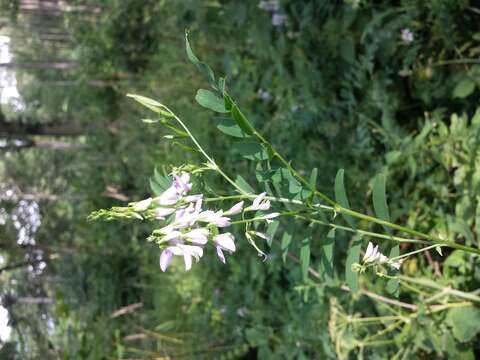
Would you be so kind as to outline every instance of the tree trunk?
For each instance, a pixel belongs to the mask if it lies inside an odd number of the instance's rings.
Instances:
[[[49,62],[27,63],[16,63],[12,62],[6,63],[0,63],[0,68],[5,68],[26,69],[36,69],[41,70],[45,69],[66,70],[75,68],[79,65],[73,61],[64,60],[66,61],[54,62]]]
[[[41,135],[46,136],[80,136],[85,134],[84,129],[75,124],[60,122],[54,122],[46,124],[31,124],[18,121],[7,122],[0,119],[0,135],[20,138],[27,136]]]

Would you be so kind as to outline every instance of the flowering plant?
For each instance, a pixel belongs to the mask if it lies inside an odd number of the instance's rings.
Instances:
[[[158,196],[132,203],[125,207],[117,207],[92,213],[89,219],[132,219],[162,221],[162,226],[152,232],[148,239],[160,246],[160,269],[165,272],[174,256],[183,257],[186,271],[192,268],[192,258],[199,260],[203,255],[205,248],[211,245],[222,263],[226,262],[224,251],[233,254],[237,248],[235,237],[224,229],[236,225],[245,225],[244,237],[264,259],[269,258],[263,246],[258,246],[255,240],[262,239],[271,244],[283,218],[287,224],[295,220],[310,224],[316,224],[332,228],[327,237],[331,240],[323,246],[324,256],[320,264],[324,281],[333,281],[333,247],[336,231],[345,231],[353,234],[352,243],[347,253],[345,278],[350,290],[355,291],[358,287],[358,275],[372,267],[386,269],[375,273],[389,279],[388,287],[393,294],[398,287],[398,275],[403,260],[408,256],[434,248],[441,254],[442,246],[480,255],[480,250],[391,222],[386,199],[385,178],[381,173],[375,177],[372,196],[375,216],[353,211],[350,207],[344,183],[344,170],[340,169],[335,178],[335,200],[318,190],[316,185],[317,169],[313,169],[308,179],[295,169],[254,126],[240,109],[226,89],[225,78],[216,79],[212,69],[196,57],[186,35],[186,50],[188,58],[205,76],[211,89],[199,89],[195,99],[200,105],[222,115],[218,120],[217,128],[225,134],[241,140],[237,145],[238,150],[245,158],[257,163],[257,178],[266,191],[259,193],[238,174],[234,181],[205,150],[183,121],[165,105],[157,101],[138,95],[128,95],[157,114],[159,119],[145,121],[163,124],[175,134],[166,138],[190,141],[207,162],[200,164],[191,164],[172,169],[169,177],[156,173],[152,188]],[[190,194],[195,187],[193,180],[207,171],[213,171],[231,185],[234,193],[222,196],[209,197],[203,192]],[[310,236],[303,241],[299,260],[305,278],[310,272]],[[385,255],[369,241],[363,260],[360,260],[363,237],[385,241]],[[400,256],[399,243],[413,243],[427,246]],[[203,206],[207,203],[235,201],[228,210]],[[285,228],[281,247],[287,252],[292,237]],[[381,226],[385,232],[376,232],[364,228],[368,223]],[[261,223],[267,226],[267,233],[256,230]],[[279,209],[268,212],[274,206]],[[237,221],[233,216],[242,216]]]

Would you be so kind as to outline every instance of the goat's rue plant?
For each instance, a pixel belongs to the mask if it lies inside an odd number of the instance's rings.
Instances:
[[[380,174],[375,177],[373,187],[373,206],[376,217],[351,210],[344,183],[344,172],[341,168],[335,177],[334,200],[316,188],[317,169],[313,169],[307,180],[254,126],[244,114],[227,91],[225,78],[216,78],[212,69],[194,54],[186,35],[186,52],[189,59],[207,79],[210,89],[199,89],[195,100],[202,106],[220,114],[217,120],[217,128],[223,133],[238,140],[236,148],[246,158],[256,163],[257,178],[262,189],[256,191],[237,173],[234,181],[203,147],[182,120],[163,103],[138,95],[127,95],[157,114],[158,119],[144,121],[164,125],[173,133],[165,137],[181,143],[187,141],[204,159],[205,163],[184,165],[171,169],[169,176],[163,176],[156,171],[150,187],[156,196],[121,207],[99,210],[90,215],[90,220],[103,219],[109,220],[134,219],[152,221],[158,226],[147,239],[160,247],[159,257],[160,269],[166,271],[173,258],[177,256],[182,258],[187,272],[192,266],[192,259],[199,260],[207,249],[211,248],[222,263],[226,263],[226,254],[234,254],[239,242],[246,240],[263,259],[268,259],[265,243],[270,246],[280,225],[298,221],[303,225],[319,225],[331,228],[326,241],[322,241],[325,255],[320,264],[321,270],[332,278],[333,260],[333,245],[336,231],[345,231],[353,234],[352,243],[347,253],[345,278],[350,289],[357,290],[358,275],[373,267],[373,273],[390,279],[387,286],[393,293],[398,285],[402,263],[407,257],[433,248],[441,254],[441,247],[448,247],[479,255],[480,250],[391,222],[386,200],[385,177]],[[210,196],[210,192],[198,186],[203,175],[206,171],[213,171],[231,185],[231,194]],[[310,241],[303,241],[299,260],[304,275],[308,275],[310,260],[310,246],[317,245]],[[421,248],[400,256],[399,243],[417,243]],[[370,240],[361,258],[363,243],[368,239],[385,242],[386,256]],[[360,228],[360,221],[363,226],[368,223],[380,225],[384,232],[377,232]],[[235,238],[228,228],[241,225],[244,229],[242,238]],[[292,236],[286,232],[282,238],[282,250],[287,252]],[[227,208],[221,209],[214,204],[232,202]]]

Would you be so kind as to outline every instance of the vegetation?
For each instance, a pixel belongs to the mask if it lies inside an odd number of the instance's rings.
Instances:
[[[0,357],[9,359],[248,358],[316,358],[473,359],[480,355],[479,263],[480,203],[480,112],[478,108],[480,77],[478,18],[480,11],[471,1],[327,1],[323,0],[257,1],[108,1],[30,2],[2,2],[2,34],[11,37],[12,61],[0,69],[14,72],[24,106],[1,104],[0,270],[2,306],[8,310],[12,334],[0,350]],[[248,231],[266,231],[270,240],[254,239],[257,248],[268,255],[264,262],[248,241],[243,224],[231,225],[237,251],[222,264],[211,250],[186,273],[182,261],[175,259],[164,274],[157,265],[161,251],[155,243],[146,240],[161,223],[144,221],[88,222],[87,215],[100,209],[134,207],[140,200],[160,195],[169,184],[171,171],[192,173],[193,190],[204,192],[204,206],[226,209],[243,199],[246,207],[260,192],[267,191],[274,211],[282,214],[266,227],[265,220],[252,224]],[[357,273],[369,241],[380,245],[380,251],[390,258],[410,253],[398,271],[384,263]],[[223,172],[232,178],[233,186],[215,171],[204,169],[206,160],[172,119],[174,113]],[[199,58],[225,77],[226,93],[217,78],[213,88],[200,71]],[[184,29],[188,29],[195,56],[185,52]],[[350,220],[348,208],[369,216]],[[278,198],[294,199],[304,205],[284,205]],[[251,135],[247,146],[239,144],[239,136]],[[245,116],[228,118],[236,106]],[[417,251],[431,245],[402,240],[432,241],[432,248]],[[316,212],[315,203],[334,211]],[[126,98],[125,94],[141,94],[160,103],[142,97]],[[375,217],[403,227],[395,229]],[[141,108],[135,99],[151,108]]]

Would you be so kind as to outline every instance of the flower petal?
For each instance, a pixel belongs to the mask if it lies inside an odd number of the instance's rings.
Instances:
[[[184,251],[183,257],[184,255],[185,270],[188,271],[191,269],[192,264],[192,260],[191,253],[187,251]]]
[[[228,251],[235,252],[236,249],[234,241],[234,237],[233,235],[229,233],[224,233],[226,234],[221,234],[214,237],[214,242],[223,249]]]
[[[244,203],[244,201],[242,201],[232,206],[226,213],[225,211],[225,215],[235,215],[241,212],[242,212]]]
[[[153,199],[151,197],[144,200],[138,202],[133,206],[133,210],[137,212],[142,212],[146,210],[150,207],[151,204]]]
[[[266,197],[267,193],[266,192],[262,192],[264,193],[259,194],[253,201],[252,207],[256,208],[257,207],[258,207],[262,200]]]
[[[160,269],[164,272],[166,271],[172,259],[173,254],[172,253],[168,248],[161,253],[159,262],[160,264]]]
[[[217,256],[221,262],[225,264],[226,262],[226,260],[222,250],[220,246],[217,246],[216,248]]]

